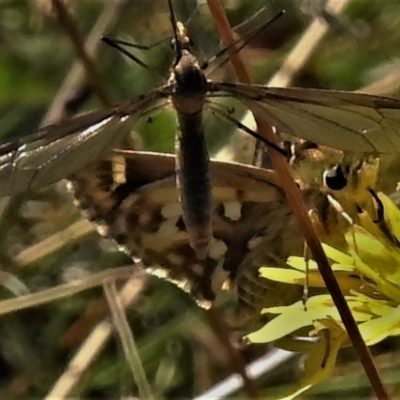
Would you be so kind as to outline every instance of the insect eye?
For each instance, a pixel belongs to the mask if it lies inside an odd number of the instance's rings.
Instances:
[[[341,166],[339,165],[337,166],[332,168],[325,171],[323,177],[324,182],[325,186],[332,190],[340,190],[344,188],[347,184],[347,179],[343,170]]]

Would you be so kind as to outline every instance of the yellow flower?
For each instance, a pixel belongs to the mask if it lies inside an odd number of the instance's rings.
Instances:
[[[324,250],[331,263],[331,267],[341,287],[362,336],[367,345],[373,345],[390,336],[400,335],[400,211],[385,194],[379,193],[375,197],[377,215],[383,213],[378,222],[374,222],[368,212],[363,211],[359,214],[358,223],[351,226],[344,235],[347,250],[341,251],[323,243]],[[246,338],[251,342],[256,343],[276,341],[299,332],[308,334],[319,339],[311,348],[305,367],[305,373],[300,383],[285,399],[290,399],[303,392],[313,385],[327,378],[333,372],[337,354],[339,348],[349,344],[347,335],[342,327],[340,316],[329,294],[319,294],[309,298],[306,303],[300,301],[289,306],[264,309],[263,312],[275,317],[259,330],[250,334]],[[315,262],[299,257],[290,257],[287,261],[290,269],[264,267],[260,269],[260,276],[276,281],[304,285],[307,270],[310,289],[317,288],[321,291],[324,285]],[[325,356],[324,360],[320,359],[322,352]]]

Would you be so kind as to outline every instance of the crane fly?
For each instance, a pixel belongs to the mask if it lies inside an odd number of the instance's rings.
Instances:
[[[176,111],[178,122],[176,172],[184,220],[190,243],[200,261],[206,258],[211,238],[211,187],[208,175],[208,157],[202,122],[202,112],[205,107],[218,113],[219,109],[209,101],[214,97],[231,96],[239,100],[278,131],[330,147],[358,152],[391,153],[400,150],[400,101],[392,98],[336,91],[293,88],[271,88],[260,85],[242,84],[207,80],[195,57],[190,52],[191,43],[182,24],[175,21],[170,0],[168,0],[174,30],[176,57],[167,83],[135,99],[104,110],[97,111],[53,125],[48,126],[20,139],[0,144],[0,195],[21,193],[27,189],[36,189],[73,175],[84,168],[90,163],[104,156],[126,137],[139,118],[162,106],[170,99]]]

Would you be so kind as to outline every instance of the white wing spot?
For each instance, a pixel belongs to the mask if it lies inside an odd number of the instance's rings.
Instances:
[[[169,235],[177,234],[178,232],[178,228],[176,225],[176,221],[174,220],[168,219],[161,224],[157,232],[158,235],[166,236]]]
[[[222,257],[226,255],[225,254],[227,250],[227,245],[221,240],[220,240],[213,238],[211,241],[208,253],[208,257],[214,259],[214,260],[218,260]]]
[[[240,202],[236,201],[228,201],[223,203],[224,209],[224,215],[228,218],[234,221],[238,221],[241,217],[242,204]]]
[[[163,206],[161,210],[161,215],[166,219],[173,219],[177,220],[182,214],[182,208],[180,204],[181,203],[176,202],[174,203],[168,203]]]

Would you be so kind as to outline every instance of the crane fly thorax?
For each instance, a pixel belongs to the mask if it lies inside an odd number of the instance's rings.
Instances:
[[[171,94],[173,105],[178,113],[189,114],[197,113],[202,111],[204,105],[207,88],[207,81],[205,76],[199,65],[198,61],[191,53],[186,50],[183,50],[180,59],[174,68],[170,78],[170,83],[174,84],[173,92]]]

